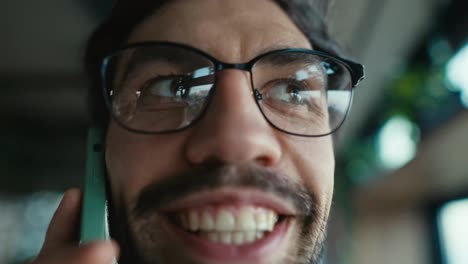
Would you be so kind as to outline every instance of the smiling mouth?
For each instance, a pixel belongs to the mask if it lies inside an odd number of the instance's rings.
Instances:
[[[201,196],[181,202],[174,208],[163,213],[164,218],[169,230],[175,239],[181,242],[186,248],[200,259],[211,260],[215,263],[222,261],[253,261],[257,263],[275,253],[287,239],[285,238],[295,217],[286,209],[271,199],[250,193],[246,194],[232,193],[218,193],[210,196]]]
[[[170,215],[171,222],[175,224],[180,228],[192,235],[206,239],[212,242],[227,245],[245,245],[253,243],[261,239],[266,235],[272,232],[277,224],[287,217],[283,215],[279,215],[274,211],[266,208],[250,206],[242,206],[238,207],[228,206],[223,206],[217,207],[209,206],[200,208],[192,209],[182,212],[174,213]]]

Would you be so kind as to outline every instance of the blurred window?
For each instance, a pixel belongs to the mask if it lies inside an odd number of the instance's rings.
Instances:
[[[468,198],[451,201],[443,205],[438,212],[438,223],[440,242],[442,253],[443,264],[468,264]]]

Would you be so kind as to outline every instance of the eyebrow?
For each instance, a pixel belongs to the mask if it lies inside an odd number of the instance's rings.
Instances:
[[[136,49],[129,57],[127,61],[124,64],[125,71],[123,73],[124,78],[137,69],[135,66],[150,62],[157,58],[159,62],[165,62],[172,65],[183,66],[184,64],[189,65],[193,64],[196,60],[190,56],[186,56],[186,52],[182,51],[172,52],[169,55],[158,49],[145,48],[140,50]],[[279,66],[295,62],[304,62],[315,63],[318,61],[312,56],[306,56],[302,53],[282,53],[266,57],[264,62],[268,63],[274,66]],[[302,48],[300,47],[291,45],[290,43],[278,43],[267,47],[261,46],[255,50],[256,57],[260,56],[263,54],[273,51],[294,48]],[[303,59],[307,58],[307,60]]]
[[[304,63],[311,64],[320,62],[320,60],[315,56],[309,54],[298,52],[287,52],[283,53],[273,54],[262,58],[262,64],[268,64],[274,66],[282,66],[294,63]]]
[[[266,47],[262,47],[255,50],[254,54],[257,54],[254,56],[258,56],[272,51],[286,49],[292,48],[296,48],[296,46],[293,46],[285,44],[274,44],[276,45]]]
[[[166,52],[162,52],[162,50],[148,48],[143,50],[136,49],[125,64],[125,70],[123,73],[125,78],[134,72],[139,70],[139,68],[148,63],[157,62],[165,63],[174,67],[182,67],[185,65],[190,65],[197,64],[197,60],[192,56],[187,56],[186,52],[182,51],[172,52],[169,54]],[[198,64],[202,64],[201,62]]]
[[[259,56],[259,55],[267,53],[272,51],[285,49],[296,48],[300,48],[313,50],[313,48],[307,47],[301,47],[297,45],[295,45],[292,43],[280,42],[273,45],[266,47],[259,47],[258,49],[254,50],[254,53],[252,54],[257,54],[254,56]]]
[[[150,61],[154,61],[156,57],[160,61],[176,64],[180,64],[189,61],[193,61],[193,58],[187,57],[184,51],[170,52],[170,56],[167,52],[168,50],[167,48],[165,53],[158,49],[148,48],[140,49],[136,49],[130,58],[128,65],[144,63]]]

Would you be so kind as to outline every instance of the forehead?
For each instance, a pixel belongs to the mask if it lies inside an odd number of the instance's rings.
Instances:
[[[290,47],[311,48],[308,40],[290,19],[284,11],[271,0],[177,0],[172,1],[157,10],[136,27],[128,39],[129,43],[145,41],[171,41],[190,45],[205,51],[218,59],[228,62],[244,62],[268,50]]]

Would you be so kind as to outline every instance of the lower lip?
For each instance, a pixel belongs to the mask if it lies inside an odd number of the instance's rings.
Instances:
[[[292,221],[289,217],[276,224],[273,230],[262,238],[252,243],[244,245],[229,245],[217,243],[197,235],[192,234],[182,229],[178,226],[168,221],[169,228],[182,243],[197,257],[205,261],[217,263],[230,262],[241,262],[250,261],[259,263],[266,257],[271,257],[272,254],[277,251],[290,226]]]

